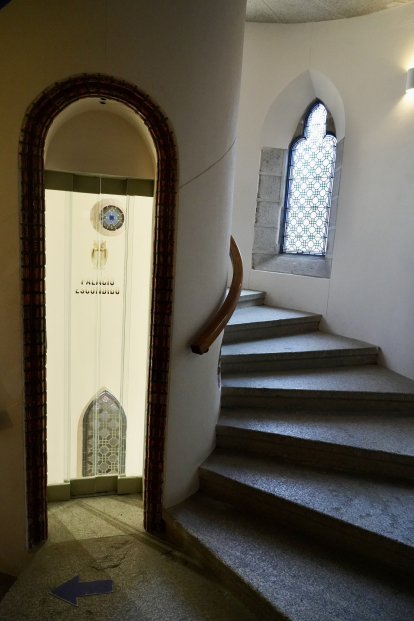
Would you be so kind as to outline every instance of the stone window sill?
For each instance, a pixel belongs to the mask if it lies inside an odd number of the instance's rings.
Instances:
[[[328,256],[323,257],[306,255],[253,253],[253,269],[257,270],[314,277],[321,278],[330,278],[332,258]]]

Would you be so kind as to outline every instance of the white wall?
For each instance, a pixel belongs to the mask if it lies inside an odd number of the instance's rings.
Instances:
[[[72,0],[68,3],[51,0],[14,0],[0,11],[0,72],[2,76],[0,127],[0,183],[2,190],[2,231],[4,243],[0,244],[1,277],[0,316],[3,328],[0,356],[0,409],[4,423],[0,432],[0,469],[7,474],[0,490],[0,570],[17,574],[28,560],[25,548],[25,506],[22,351],[20,307],[19,240],[18,216],[19,204],[18,150],[20,129],[27,107],[50,84],[74,74],[85,72],[103,72],[134,83],[150,95],[168,116],[174,129],[179,155],[179,181],[176,267],[170,389],[169,397],[165,505],[175,504],[197,488],[197,466],[213,445],[215,424],[219,405],[219,393],[216,381],[218,344],[201,358],[191,354],[189,347],[192,340],[216,310],[223,298],[227,270],[233,183],[234,143],[236,132],[245,6],[245,0],[152,0]]]
[[[48,483],[59,483],[82,476],[83,417],[91,400],[105,388],[121,403],[127,418],[126,476],[142,476],[147,385],[150,297],[152,262],[153,201],[152,197],[99,195],[46,190],[46,283],[48,419],[47,431]],[[125,215],[125,223],[117,235],[103,235],[92,226],[90,215],[95,206],[108,199],[122,209]],[[106,244],[107,260],[104,266],[93,266],[91,258],[93,242]],[[114,282],[113,286],[92,286],[98,281],[105,283]],[[96,295],[99,290],[106,294]]]
[[[245,287],[268,291],[267,303],[319,312],[325,316],[324,329],[379,344],[383,352],[382,363],[414,379],[414,335],[412,324],[414,303],[413,250],[414,211],[412,198],[414,150],[414,98],[405,94],[406,71],[414,62],[414,4],[404,6],[363,17],[322,23],[289,25],[246,23],[237,150],[233,224],[233,235],[240,245],[246,269]],[[323,90],[330,91],[331,103],[327,101],[335,120],[339,134],[344,131],[345,141],[331,280],[250,270],[260,153],[261,146],[286,146],[287,134],[293,131],[303,111],[306,87],[311,101],[315,94],[324,99]],[[275,111],[275,101],[278,113],[285,107],[287,127],[270,130],[269,118]],[[295,93],[303,100],[297,110],[294,97],[289,100],[299,80],[303,82]]]
[[[155,179],[155,164],[143,138],[137,130],[123,118],[112,112],[108,112],[111,103],[101,105],[98,98],[94,98],[92,102],[96,109],[81,113],[70,119],[55,131],[49,130],[53,135],[47,145],[46,152],[46,168],[53,170],[62,170],[83,173],[98,173],[102,175],[110,175],[148,179]]]

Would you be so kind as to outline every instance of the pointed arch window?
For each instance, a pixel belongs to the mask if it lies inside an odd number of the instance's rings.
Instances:
[[[305,119],[303,135],[293,141],[289,151],[284,219],[283,248],[283,253],[325,256],[327,240],[332,191],[335,168],[337,139],[334,134],[326,131],[327,109],[321,101],[317,101],[310,109]]]
[[[83,476],[95,476],[108,474],[117,475],[125,474],[126,449],[126,416],[120,403],[110,392],[103,390],[97,397],[92,400],[86,410],[83,420],[83,435],[82,472]]]

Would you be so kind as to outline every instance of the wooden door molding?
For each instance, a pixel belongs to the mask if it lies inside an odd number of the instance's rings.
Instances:
[[[166,415],[173,284],[174,241],[177,171],[177,155],[173,133],[167,118],[148,96],[130,83],[103,74],[82,74],[57,82],[42,92],[30,106],[24,119],[20,139],[21,204],[20,217],[24,381],[25,409],[26,485],[28,530],[28,544],[31,549],[47,538],[47,512],[46,495],[47,473],[46,434],[47,400],[46,373],[45,245],[44,151],[46,135],[53,121],[64,109],[75,101],[89,97],[105,97],[125,104],[143,119],[153,139],[157,155],[157,180],[156,184],[151,315],[145,458],[144,525],[148,532],[162,532],[162,501]]]

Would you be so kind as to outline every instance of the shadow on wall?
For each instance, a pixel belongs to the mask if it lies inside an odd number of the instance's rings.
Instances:
[[[1,411],[0,412],[0,430],[2,430],[9,429],[13,427],[13,424],[9,414],[7,410],[3,410]]]
[[[310,69],[302,73],[292,81],[288,85],[277,97],[269,109],[262,128],[260,143],[260,147],[288,148],[295,133],[298,123],[309,104],[316,99],[320,99],[330,111],[334,120],[338,142],[345,136],[345,111],[342,99],[338,91],[332,82],[320,72]]]

